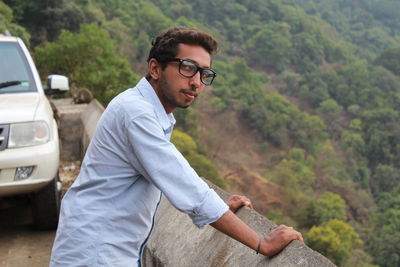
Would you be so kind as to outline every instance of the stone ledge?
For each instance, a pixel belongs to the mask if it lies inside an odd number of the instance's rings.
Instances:
[[[104,110],[104,107],[95,99],[93,99],[87,107],[82,113],[80,117],[82,125],[82,141],[81,139],[82,146],[82,150],[81,155],[82,159],[96,128],[97,123],[101,116]]]
[[[143,265],[146,267],[172,267],[179,266],[202,267],[207,266],[216,267],[222,266],[226,267],[253,266],[307,266],[314,267],[335,266],[332,262],[320,254],[307,247],[304,243],[296,240],[291,243],[280,253],[272,257],[266,257],[262,255],[256,255],[255,251],[219,232],[210,226],[207,226],[202,229],[198,229],[187,215],[175,209],[164,196],[155,219],[155,230],[150,240],[145,249],[143,259]],[[240,218],[258,233],[265,234],[277,226],[277,225],[267,219],[255,211],[243,206],[236,214]],[[228,193],[209,183],[220,196],[226,200],[229,195]]]
[[[56,118],[58,122],[59,132],[59,136],[61,143],[61,161],[70,161],[81,160],[81,153],[82,149],[81,144],[82,129],[81,122],[81,115],[83,111],[87,108],[88,104],[74,104],[72,98],[65,98],[61,99],[51,99],[50,102],[52,106]]]
[[[81,160],[95,130],[98,121],[105,108],[94,98],[89,104],[74,104],[72,98],[65,98],[63,99],[51,99],[52,106],[58,120],[59,128],[59,135],[62,147],[61,154],[61,160],[66,161],[70,161]]]

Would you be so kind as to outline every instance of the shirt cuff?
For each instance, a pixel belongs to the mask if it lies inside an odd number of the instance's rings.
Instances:
[[[229,210],[228,206],[219,196],[213,189],[210,189],[207,194],[200,206],[195,209],[194,213],[189,214],[194,224],[199,228],[201,228],[208,224],[212,223],[216,221]]]

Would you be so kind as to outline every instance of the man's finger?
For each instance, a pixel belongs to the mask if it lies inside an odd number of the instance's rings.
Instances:
[[[243,199],[245,200],[245,205],[250,208],[253,209],[253,207],[252,203],[250,199],[244,196],[243,195]]]
[[[299,241],[304,242],[302,235],[299,231],[298,233],[297,231],[299,239],[297,240],[301,240]]]
[[[294,240],[298,240],[302,242],[304,242],[302,235],[300,232],[293,230],[292,229],[291,238]]]
[[[252,205],[251,201],[247,201],[246,203],[246,207],[247,206],[252,209],[253,209],[253,205]]]
[[[279,229],[283,229],[287,228],[287,226],[283,224],[280,225],[276,228]]]

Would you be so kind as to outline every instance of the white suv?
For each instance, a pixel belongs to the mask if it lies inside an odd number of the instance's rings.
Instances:
[[[59,143],[57,123],[53,117],[53,112],[41,83],[37,70],[27,48],[20,39],[16,37],[0,35],[0,201],[5,197],[26,194],[32,195],[32,208],[34,223],[38,228],[47,229],[56,228],[58,220],[61,186],[58,176],[59,158]],[[51,75],[48,80],[48,88],[46,93],[51,93],[68,90],[68,80],[65,76]]]

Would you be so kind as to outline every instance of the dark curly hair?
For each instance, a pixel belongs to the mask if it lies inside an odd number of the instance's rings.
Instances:
[[[214,55],[217,51],[218,47],[217,41],[209,34],[200,30],[195,29],[191,29],[183,27],[174,27],[162,33],[155,38],[152,42],[152,47],[149,53],[147,61],[148,62],[154,57],[161,65],[164,70],[167,64],[166,59],[173,58],[177,55],[178,51],[178,45],[181,43],[191,45],[198,45],[204,48],[210,55]],[[148,80],[150,75],[148,73],[147,77]]]

